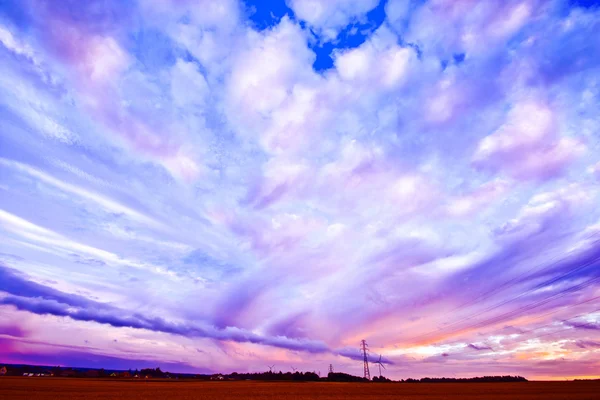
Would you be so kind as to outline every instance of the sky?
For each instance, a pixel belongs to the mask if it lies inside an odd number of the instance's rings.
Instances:
[[[600,364],[600,5],[597,1],[347,0],[214,1],[204,0],[1,0],[0,13],[0,362],[127,369],[160,366],[163,370],[210,373],[300,369],[325,374],[330,363],[336,371],[362,375],[359,340],[367,340],[372,361],[382,357],[387,377],[522,375],[534,380],[599,376]]]

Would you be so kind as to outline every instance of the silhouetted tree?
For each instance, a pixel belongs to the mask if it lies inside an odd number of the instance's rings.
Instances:
[[[362,377],[355,376],[348,374],[337,372],[330,372],[327,377],[328,382],[329,381],[336,382],[368,382],[368,380]]]

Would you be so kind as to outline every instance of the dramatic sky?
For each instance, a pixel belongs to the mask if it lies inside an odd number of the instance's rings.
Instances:
[[[391,378],[509,374],[555,379],[597,375],[600,368],[600,7],[595,1],[347,0],[212,1],[208,0],[1,0],[0,5],[0,362],[120,368],[160,367],[174,371],[222,372],[302,369],[324,373],[328,368],[360,375],[359,340],[367,339],[373,359],[382,354]]]

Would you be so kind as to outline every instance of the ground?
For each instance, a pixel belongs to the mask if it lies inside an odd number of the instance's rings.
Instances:
[[[600,381],[574,382],[475,383],[443,383],[426,384],[422,383],[400,384],[330,383],[310,383],[236,382],[141,381],[100,379],[13,377],[0,377],[0,399],[54,400],[79,399],[93,400],[116,399],[141,400],[162,400],[263,399],[267,400],[284,399],[302,400],[307,399],[349,400],[356,399],[417,399],[438,400],[454,398],[464,400],[484,399],[489,400],[564,400],[600,400]]]

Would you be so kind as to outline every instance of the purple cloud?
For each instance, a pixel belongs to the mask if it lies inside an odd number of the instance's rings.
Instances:
[[[104,310],[78,308],[70,304],[61,303],[54,300],[44,300],[14,296],[7,296],[0,300],[0,304],[13,306],[20,310],[28,311],[36,314],[45,315],[65,316],[78,321],[90,321],[109,325],[117,328],[126,327],[162,332],[191,337],[203,337],[221,340],[229,340],[242,343],[246,342],[278,347],[286,349],[320,353],[329,351],[328,347],[322,342],[305,339],[291,339],[283,336],[265,337],[240,329],[230,327],[223,329],[218,329],[193,325],[172,323],[157,317],[148,317],[138,314],[129,314],[120,308],[103,306]]]
[[[353,360],[360,361],[365,360],[363,355],[358,348],[354,349],[350,348],[343,348],[335,351],[334,353]],[[369,353],[367,358],[370,363],[376,363],[380,361],[379,355]],[[395,365],[395,362],[386,357],[381,356],[381,364],[391,365]]]
[[[21,327],[22,326],[12,324],[10,325],[6,325],[0,324],[0,335],[4,335],[16,337],[23,337],[27,336],[27,331]]]
[[[567,325],[576,329],[591,330],[600,330],[600,323],[596,322],[567,322]]]
[[[478,345],[471,343],[466,347],[477,351],[488,350],[492,350],[493,352],[493,348],[489,346],[485,345]]]
[[[589,348],[600,348],[600,342],[588,340],[578,340],[576,343],[577,346],[584,349]]]

